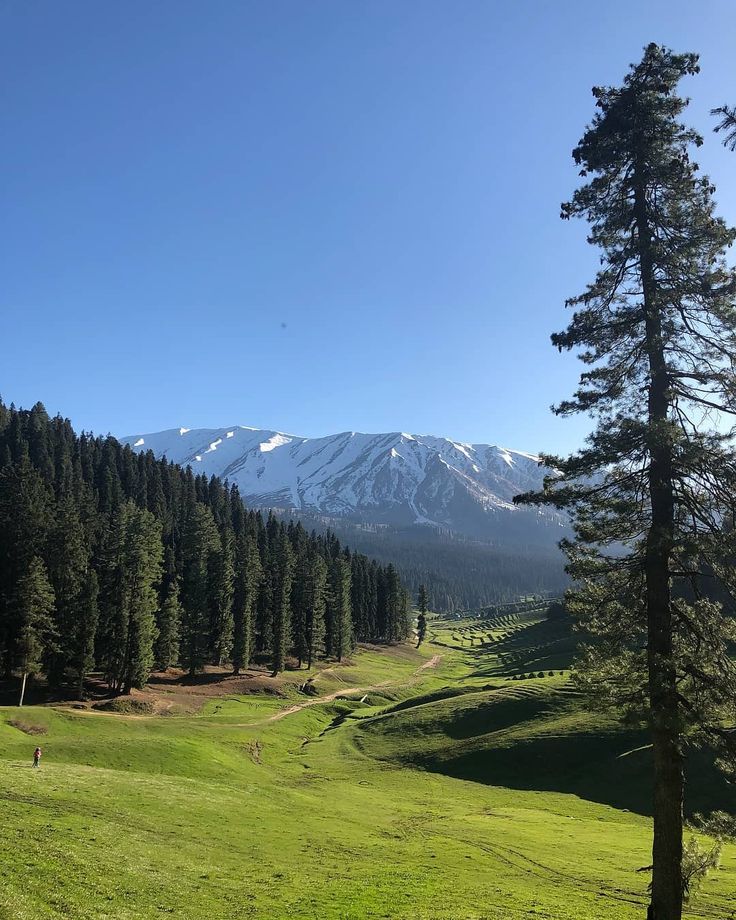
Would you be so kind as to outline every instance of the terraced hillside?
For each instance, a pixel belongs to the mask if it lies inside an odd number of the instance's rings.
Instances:
[[[0,807],[0,916],[5,920],[57,918],[269,918],[399,918],[403,920],[473,920],[536,916],[565,920],[640,919],[645,901],[650,830],[645,789],[646,757],[640,738],[581,706],[566,678],[572,639],[564,624],[545,622],[539,611],[501,618],[431,621],[431,641],[421,648],[361,649],[352,662],[313,672],[290,672],[277,686],[257,673],[211,685],[161,684],[113,712],[50,706],[0,710],[0,778],[5,792]],[[729,918],[736,910],[736,848],[728,847],[720,870],[710,875],[689,906],[688,917]],[[702,806],[726,803],[725,788],[700,778],[691,790]],[[40,738],[45,753],[41,770],[30,769],[30,753]]]

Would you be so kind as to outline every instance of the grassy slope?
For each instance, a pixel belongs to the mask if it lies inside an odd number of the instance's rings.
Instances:
[[[563,667],[570,653],[565,631],[524,616],[492,629],[474,622],[440,624],[434,628],[435,643],[420,650],[362,651],[351,666],[325,673],[316,681],[322,696],[346,687],[381,686],[363,702],[339,700],[310,706],[271,722],[269,718],[302,697],[291,680],[288,699],[260,696],[214,699],[197,716],[130,716],[36,707],[24,710],[24,721],[45,727],[43,769],[31,771],[28,760],[36,740],[6,723],[18,710],[0,710],[0,779],[4,792],[0,812],[0,918],[51,918],[248,917],[271,918],[403,918],[441,920],[527,916],[588,919],[641,917],[647,878],[634,870],[648,863],[650,826],[637,795],[642,775],[640,752],[628,753],[632,740],[578,706],[560,676],[511,682],[508,673]],[[726,851],[723,870],[710,877],[692,903],[689,916],[729,917],[736,908],[736,851]],[[435,654],[443,655],[438,667],[416,670]],[[616,798],[629,812],[602,804]]]

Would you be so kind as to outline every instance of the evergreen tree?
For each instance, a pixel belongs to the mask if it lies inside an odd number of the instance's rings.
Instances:
[[[39,473],[32,466],[26,445],[21,442],[16,445],[18,460],[0,471],[0,649],[3,671],[9,678],[19,653],[21,623],[18,619],[19,609],[13,602],[20,579],[27,577],[31,560],[35,557],[41,558],[49,530],[52,516],[52,498],[50,490]],[[19,425],[7,425],[9,435],[14,441],[20,438]]]
[[[419,612],[417,620],[417,649],[426,638],[427,624],[426,616],[428,604],[428,597],[426,588],[423,583],[419,589],[417,601],[417,605]]]
[[[206,661],[210,636],[209,601],[210,594],[209,585],[210,555],[218,549],[219,540],[216,527],[211,511],[202,503],[195,501],[188,512],[183,541],[183,571],[181,597],[182,613],[181,638],[181,661],[191,675],[202,669]]]
[[[77,626],[83,594],[85,590],[90,553],[85,532],[81,522],[77,505],[69,490],[58,503],[46,551],[49,564],[49,571],[55,595],[55,614],[57,641],[55,650],[50,659],[48,673],[50,683],[58,685],[63,683],[70,670],[74,670],[74,662],[79,660],[81,651],[77,644],[80,637]]]
[[[157,626],[158,633],[154,650],[155,666],[160,670],[164,671],[177,664],[179,657],[179,647],[182,612],[179,596],[179,581],[176,575],[172,573],[168,579],[160,609]]]
[[[261,653],[270,654],[274,643],[274,566],[273,557],[276,550],[270,547],[265,528],[259,532],[259,550],[262,568],[262,576],[260,580],[256,609],[256,650]]]
[[[233,597],[235,573],[234,568],[234,536],[230,526],[224,527],[219,536],[219,546],[210,556],[210,634],[209,643],[211,659],[214,664],[222,665],[229,655],[233,645]]]
[[[18,662],[22,679],[19,706],[23,705],[27,676],[40,670],[42,660],[55,634],[52,615],[54,608],[54,594],[43,563],[38,557],[34,556],[29,562],[27,569],[18,582],[14,602],[19,629],[18,654]]]
[[[128,617],[127,612],[127,581],[124,552],[125,538],[125,522],[123,509],[119,507],[108,517],[100,552],[100,590],[98,599],[100,616],[98,633],[96,639],[96,658],[102,668],[106,680],[113,689],[118,689],[119,676],[122,672],[127,642]]]
[[[587,369],[573,398],[557,407],[557,413],[591,412],[599,421],[585,448],[567,459],[543,458],[562,475],[548,478],[543,494],[521,497],[570,509],[575,520],[575,540],[566,544],[570,572],[580,584],[567,603],[597,640],[584,655],[579,673],[583,687],[643,716],[649,725],[653,751],[654,829],[650,920],[680,920],[682,909],[683,746],[690,737],[724,739],[723,725],[736,716],[736,670],[728,651],[736,630],[714,597],[713,584],[719,581],[734,597],[736,536],[721,527],[736,504],[736,480],[727,415],[736,413],[736,388],[732,369],[736,350],[736,313],[732,296],[734,275],[725,266],[724,252],[736,235],[713,215],[713,186],[707,177],[699,177],[688,153],[702,140],[678,120],[687,103],[675,91],[682,76],[698,73],[697,58],[650,45],[619,88],[594,88],[598,112],[573,154],[586,182],[563,208],[563,217],[583,217],[591,224],[590,241],[602,251],[602,268],[584,293],[568,302],[577,309],[567,330],[551,337],[558,349],[579,349]],[[721,421],[707,428],[708,413],[719,412]]]
[[[325,617],[327,594],[327,564],[319,554],[312,552],[306,557],[302,591],[303,617],[304,622],[303,639],[295,648],[300,664],[306,659],[308,669],[312,667],[313,661],[324,651],[325,635]]]
[[[275,675],[284,670],[286,657],[290,649],[291,599],[293,568],[293,555],[286,532],[282,529],[277,540],[272,564],[273,606],[273,671]]]
[[[308,606],[309,600],[308,596],[310,561],[306,552],[303,548],[301,552],[295,552],[294,567],[294,573],[291,597],[291,624],[290,631],[292,651],[298,662],[298,666],[300,669],[307,656],[307,630]]]
[[[330,628],[329,645],[330,653],[340,661],[347,655],[351,653],[354,647],[354,640],[352,628],[351,595],[351,571],[349,561],[342,555],[333,560],[330,573],[330,611],[329,624]]]
[[[129,693],[132,688],[142,688],[146,683],[154,662],[154,644],[156,637],[155,615],[158,604],[157,588],[161,577],[162,559],[161,529],[152,514],[143,508],[138,508],[130,500],[125,507],[125,556],[127,613],[128,617],[127,640],[122,672],[119,678],[124,693]]]
[[[99,592],[99,584],[97,575],[94,569],[89,568],[85,576],[80,594],[76,620],[72,627],[74,636],[73,655],[70,664],[76,675],[77,686],[80,697],[83,693],[85,680],[95,664],[94,652],[99,616],[98,598]]]
[[[108,532],[105,553],[105,575],[101,600],[102,623],[100,656],[104,666],[107,679],[113,689],[126,693],[145,685],[153,664],[153,647],[156,636],[155,615],[158,603],[157,586],[161,576],[162,550],[159,525],[148,511],[137,507],[129,500],[114,513]]]
[[[233,600],[233,643],[232,654],[234,675],[240,674],[241,669],[249,665],[253,652],[254,630],[254,613],[262,576],[262,569],[257,544],[249,534],[241,534],[236,543],[236,570]]]
[[[384,624],[384,637],[391,642],[395,642],[406,637],[408,633],[407,614],[407,601],[403,591],[400,579],[397,571],[392,564],[388,564],[385,574],[385,586],[384,603],[385,607]]]

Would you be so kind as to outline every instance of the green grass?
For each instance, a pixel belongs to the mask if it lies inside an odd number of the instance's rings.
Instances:
[[[264,695],[212,698],[197,715],[156,716],[35,707],[24,708],[22,723],[47,730],[38,739],[9,724],[17,709],[0,709],[0,918],[6,920],[233,917],[440,920],[528,917],[631,920],[642,917],[647,878],[635,869],[649,863],[650,823],[646,815],[646,754],[634,738],[582,707],[563,678],[509,680],[538,661],[563,661],[566,636],[524,613],[504,624],[473,621],[432,622],[433,642],[420,649],[362,650],[351,665],[318,673],[315,682],[322,696],[349,688],[379,686],[349,699],[315,704],[274,721],[268,719],[297,702],[313,701],[296,690],[304,675],[288,674],[282,698]],[[688,917],[728,918],[736,909],[736,848],[726,848],[722,869],[709,877],[690,905]],[[45,759],[39,772],[30,769],[30,754],[41,739]],[[417,669],[435,654],[443,656],[437,668]]]

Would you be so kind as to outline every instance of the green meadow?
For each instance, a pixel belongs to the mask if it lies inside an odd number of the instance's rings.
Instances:
[[[431,920],[532,917],[622,920],[644,917],[649,864],[648,753],[644,737],[585,706],[568,683],[571,640],[564,623],[547,622],[535,611],[485,620],[432,620],[426,645],[359,649],[351,662],[319,671],[286,673],[278,692],[231,695],[224,680],[220,695],[201,696],[196,712],[170,707],[165,715],[142,711],[113,712],[57,706],[0,709],[0,917],[4,920],[135,918],[405,918]],[[721,868],[709,875],[688,906],[686,917],[736,918],[736,847],[725,848]],[[688,802],[692,810],[734,806],[733,795],[704,758],[691,764]],[[31,752],[39,740],[44,750],[42,769],[31,770]],[[316,695],[307,695],[299,687],[311,675]]]

